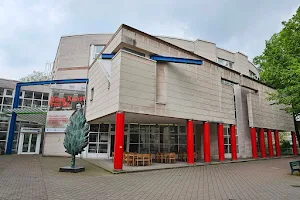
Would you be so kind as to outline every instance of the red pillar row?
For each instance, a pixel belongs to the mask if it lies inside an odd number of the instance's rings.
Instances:
[[[225,160],[224,145],[224,133],[223,124],[219,123],[221,124],[218,124],[218,145],[219,157],[219,161],[223,161]]]
[[[230,128],[230,132],[231,148],[231,152],[232,160],[237,160],[237,156],[236,141],[236,132],[235,125],[231,125]]]
[[[203,146],[204,154],[204,162],[209,162],[211,161],[210,156],[210,127],[208,122],[204,122],[203,125],[203,144],[204,148]]]
[[[275,140],[275,146],[276,152],[276,156],[279,157],[281,156],[280,147],[279,134],[278,130],[275,130],[274,134]]]
[[[274,157],[273,147],[272,134],[271,130],[268,129],[267,131],[268,145],[269,157]]]
[[[260,146],[261,158],[265,158],[266,157],[266,153],[265,140],[264,130],[265,129],[261,128],[259,130],[259,138]]]
[[[296,133],[294,132],[290,133],[292,134],[292,142],[293,154],[296,155],[298,154],[297,146],[296,141]]]
[[[114,152],[114,170],[122,170],[123,166],[123,160],[124,142],[124,113],[122,112],[117,112],[116,115],[116,124],[115,133]]]
[[[186,128],[186,132],[187,136],[186,135],[187,145],[187,163],[190,164],[194,164],[194,128],[193,121],[191,120],[187,120]]]
[[[257,151],[256,136],[256,129],[253,127],[251,127],[250,130],[251,139],[252,151],[252,158],[256,159],[257,157],[258,159]]]

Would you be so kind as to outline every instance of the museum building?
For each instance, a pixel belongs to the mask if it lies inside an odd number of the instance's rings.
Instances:
[[[42,155],[57,156],[63,156],[67,155],[63,146],[64,128],[77,103],[81,103],[84,107],[87,120],[91,128],[89,143],[81,157],[88,158],[109,159],[114,156],[114,166],[115,170],[122,169],[123,152],[150,153],[154,155],[159,152],[173,152],[178,155],[184,152],[188,155],[186,162],[192,164],[196,162],[210,162],[216,160],[265,157],[280,156],[279,132],[292,132],[293,142],[293,153],[297,154],[293,117],[282,110],[283,106],[274,104],[266,99],[267,93],[275,90],[259,81],[259,74],[255,66],[249,61],[247,56],[239,52],[234,53],[217,47],[215,43],[201,40],[194,41],[176,38],[151,35],[126,25],[121,25],[114,34],[92,34],[68,36],[61,37],[52,69],[53,80],[88,79],[88,84],[82,83],[59,85],[44,86],[49,94],[47,113],[42,131],[41,148]]]

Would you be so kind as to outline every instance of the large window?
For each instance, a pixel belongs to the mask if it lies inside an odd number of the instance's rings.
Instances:
[[[5,147],[7,137],[8,127],[9,129],[9,124],[8,120],[0,120],[0,147]],[[17,150],[17,146],[18,136],[20,124],[18,123],[17,122],[15,129],[14,137],[13,142],[13,146],[12,150],[15,151]],[[0,115],[0,119],[5,118],[4,115]]]
[[[1,148],[5,147],[6,140],[8,127],[8,123],[6,122],[0,122],[0,147],[3,147]]]
[[[231,69],[233,69],[234,62],[229,61],[221,58],[217,58],[217,62],[222,65]]]
[[[109,124],[92,124],[90,127],[90,134],[89,139],[88,152],[91,153],[107,153],[108,142],[108,138]]]
[[[36,107],[41,108],[45,110],[49,109],[48,108],[48,102],[49,94],[47,93],[37,92],[27,91],[23,91],[20,93],[19,106],[20,108],[25,107]]]
[[[140,124],[130,124],[130,140],[129,151],[132,152],[145,153],[168,152],[173,152],[177,153],[182,152],[186,152],[186,135],[185,126],[181,126],[165,124],[158,125]]]
[[[104,45],[95,45],[94,47],[93,60],[96,58],[97,58],[97,57],[104,47]]]
[[[230,125],[228,124],[224,124],[224,146],[225,154],[230,154],[231,152],[231,148],[230,133]],[[237,153],[239,153],[238,139],[237,132],[236,133],[236,145]]]

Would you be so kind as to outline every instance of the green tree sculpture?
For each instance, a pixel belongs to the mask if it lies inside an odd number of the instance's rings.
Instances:
[[[72,156],[71,163],[71,168],[75,168],[75,156],[81,153],[87,145],[88,144],[89,130],[89,126],[86,122],[86,119],[81,108],[81,107],[80,103],[77,107],[76,105],[77,111],[74,112],[70,118],[70,122],[68,124],[66,128],[64,142],[64,146],[66,150],[65,152],[71,155]]]

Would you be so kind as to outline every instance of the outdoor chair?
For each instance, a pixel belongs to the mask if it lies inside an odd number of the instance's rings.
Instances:
[[[156,153],[155,157],[155,161],[158,162],[162,162],[163,160],[163,154],[159,152],[157,153]]]
[[[181,161],[185,161],[186,163],[187,159],[187,155],[184,151],[183,153],[181,153],[179,157],[180,157],[179,160]]]
[[[175,163],[176,161],[176,154],[174,153],[170,153],[169,156],[169,163]]]
[[[147,162],[148,166],[150,166],[152,161],[151,154],[145,154],[144,157],[144,162]]]
[[[130,166],[134,166],[134,159],[133,155],[132,155],[128,153],[127,152],[124,156],[124,162],[128,165],[126,166],[132,165]]]
[[[139,166],[139,163],[143,163],[143,167],[144,165],[144,161],[145,163],[144,156],[141,154],[137,154],[135,158],[136,167],[137,166]]]

